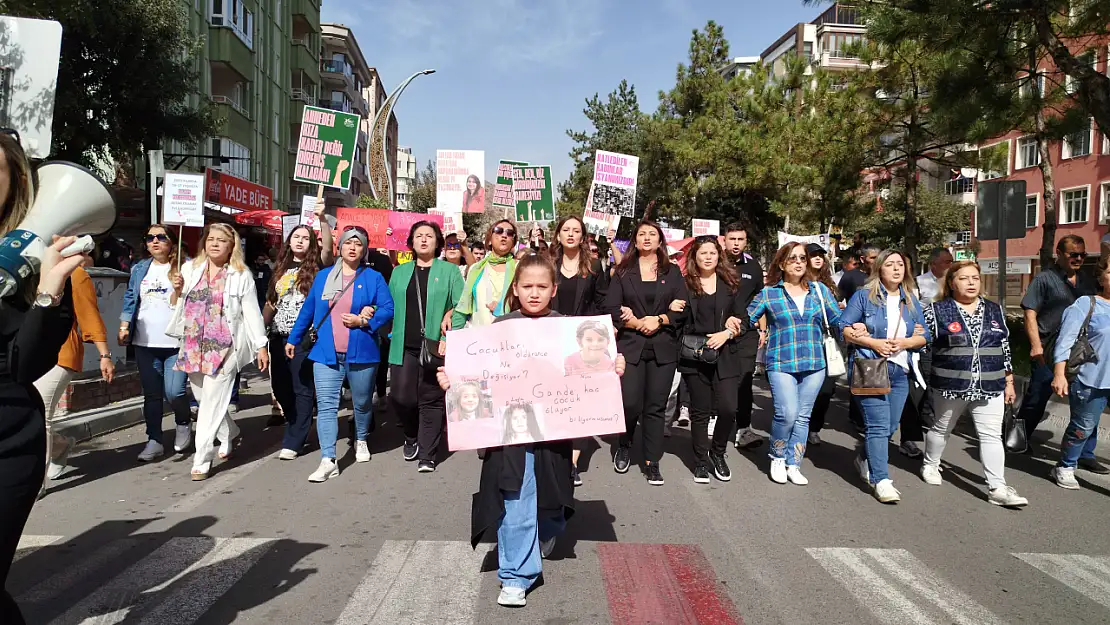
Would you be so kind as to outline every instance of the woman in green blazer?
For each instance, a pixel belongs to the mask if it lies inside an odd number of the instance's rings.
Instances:
[[[464,290],[464,282],[456,265],[438,258],[444,247],[444,237],[439,226],[431,221],[419,221],[411,228],[407,243],[414,256],[413,261],[399,265],[393,271],[389,284],[395,307],[389,357],[391,372],[391,397],[395,414],[400,417],[405,437],[403,452],[405,460],[418,460],[419,472],[433,472],[445,424],[445,394],[436,380],[436,367],[443,365],[442,350],[444,333],[451,327],[451,316]],[[423,349],[425,363],[421,362]]]

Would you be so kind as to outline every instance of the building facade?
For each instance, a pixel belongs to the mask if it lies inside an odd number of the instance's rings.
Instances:
[[[796,24],[763,51],[758,59],[770,68],[771,77],[782,77],[786,71],[786,59],[792,53],[805,58],[811,67],[820,67],[827,70],[853,70],[865,67],[852,51],[852,46],[863,41],[866,28],[862,23],[858,9],[848,4],[836,2],[812,22]]]
[[[415,182],[417,170],[417,163],[410,146],[399,146],[396,153],[396,180],[395,184],[396,194],[395,206],[399,210],[409,210],[409,193]]]

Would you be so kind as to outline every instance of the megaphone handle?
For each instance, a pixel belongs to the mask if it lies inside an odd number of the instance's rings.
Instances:
[[[87,254],[92,252],[95,247],[95,244],[91,236],[85,235],[76,239],[72,244],[61,250],[60,255],[63,257],[68,257],[79,254]]]

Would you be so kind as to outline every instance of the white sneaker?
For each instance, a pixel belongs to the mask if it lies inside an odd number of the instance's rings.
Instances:
[[[873,492],[876,499],[883,503],[895,503],[900,501],[900,493],[893,485],[891,479],[883,479],[873,487]]]
[[[717,415],[714,415],[710,417],[708,424],[708,436],[713,436],[717,419]]]
[[[522,588],[507,586],[503,586],[501,590],[497,601],[499,605],[507,607],[522,607],[526,605],[526,591]]]
[[[239,405],[236,403],[230,403],[228,407],[228,413],[235,415],[239,410]]]
[[[191,426],[186,424],[187,425],[179,425],[175,427],[175,433],[174,448],[177,453],[183,453],[188,449],[191,443]]]
[[[788,477],[788,470],[787,470],[784,458],[774,458],[771,463],[770,470],[770,476],[773,481],[780,484],[786,484]]]
[[[854,465],[861,477],[866,483],[870,484],[869,473],[869,464],[867,460],[862,458],[858,455],[856,455],[853,461]]]
[[[366,441],[357,441],[356,446],[356,462],[363,463],[371,461],[371,454]]]
[[[1011,507],[1016,508],[1028,505],[1028,500],[1024,497],[1020,496],[1013,487],[1007,485],[989,491],[989,496],[988,500],[992,504],[1004,507]]]
[[[299,456],[295,450],[287,449],[281,449],[278,455],[278,459],[287,461],[294,460]]]
[[[144,462],[149,462],[161,457],[164,453],[164,449],[162,443],[149,439],[144,449],[138,456],[138,460]]]
[[[76,439],[68,436],[63,439],[66,444],[60,453],[53,459],[48,462],[46,477],[50,480],[58,479],[64,471],[67,466],[68,457],[76,444]]]
[[[679,415],[676,420],[676,424],[680,427],[688,427],[690,424],[690,419],[689,408],[685,406],[681,406],[679,411]]]
[[[800,468],[796,466],[789,466],[787,469],[787,476],[790,482],[796,485],[803,486],[809,483],[808,479],[800,472]]]
[[[339,475],[339,469],[334,459],[328,458],[323,458],[317,470],[308,477],[308,481],[316,483],[321,483]]]
[[[920,474],[924,482],[930,485],[942,485],[943,481],[939,467],[939,466],[927,464],[923,464]]]
[[[818,432],[811,432],[808,437],[808,445],[819,445],[823,442]]]
[[[1052,471],[1052,475],[1057,485],[1063,488],[1071,490],[1079,490],[1080,486],[1074,475],[1075,469],[1064,467],[1054,467]]]

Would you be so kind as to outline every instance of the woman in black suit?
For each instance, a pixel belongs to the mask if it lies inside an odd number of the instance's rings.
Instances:
[[[720,481],[730,481],[731,474],[725,460],[725,452],[737,413],[737,385],[741,367],[739,346],[736,340],[742,331],[742,320],[746,318],[745,302],[738,296],[739,278],[734,268],[727,262],[717,237],[711,235],[697,238],[687,252],[685,281],[690,294],[686,320],[683,329],[684,340],[692,343],[693,337],[704,338],[705,347],[713,351],[703,351],[700,359],[680,358],[679,370],[689,390],[691,409],[691,430],[693,450],[698,463],[694,471],[694,482],[709,483],[711,473]],[[711,444],[708,431],[709,421],[712,414],[718,415]]]
[[[618,330],[618,352],[625,356],[627,364],[625,374],[621,381],[627,432],[622,435],[614,455],[614,468],[619,473],[627,473],[630,463],[630,450],[637,422],[642,422],[644,472],[650,485],[664,484],[659,465],[662,454],[664,431],[664,414],[668,393],[677,369],[679,344],[676,328],[684,319],[684,307],[689,295],[679,268],[669,260],[665,250],[665,239],[661,228],[653,222],[643,220],[635,229],[633,239],[635,249],[629,251],[615,270],[606,299],[606,307],[611,313]]]
[[[555,228],[555,241],[551,249],[551,256],[557,269],[558,288],[553,303],[553,310],[565,316],[584,316],[604,314],[606,293],[609,282],[608,274],[602,268],[600,260],[591,257],[584,249],[585,229],[583,221],[578,216],[569,216],[562,219]],[[572,477],[575,486],[581,486],[582,482],[577,469],[577,464],[581,451],[582,440],[574,440]]]

